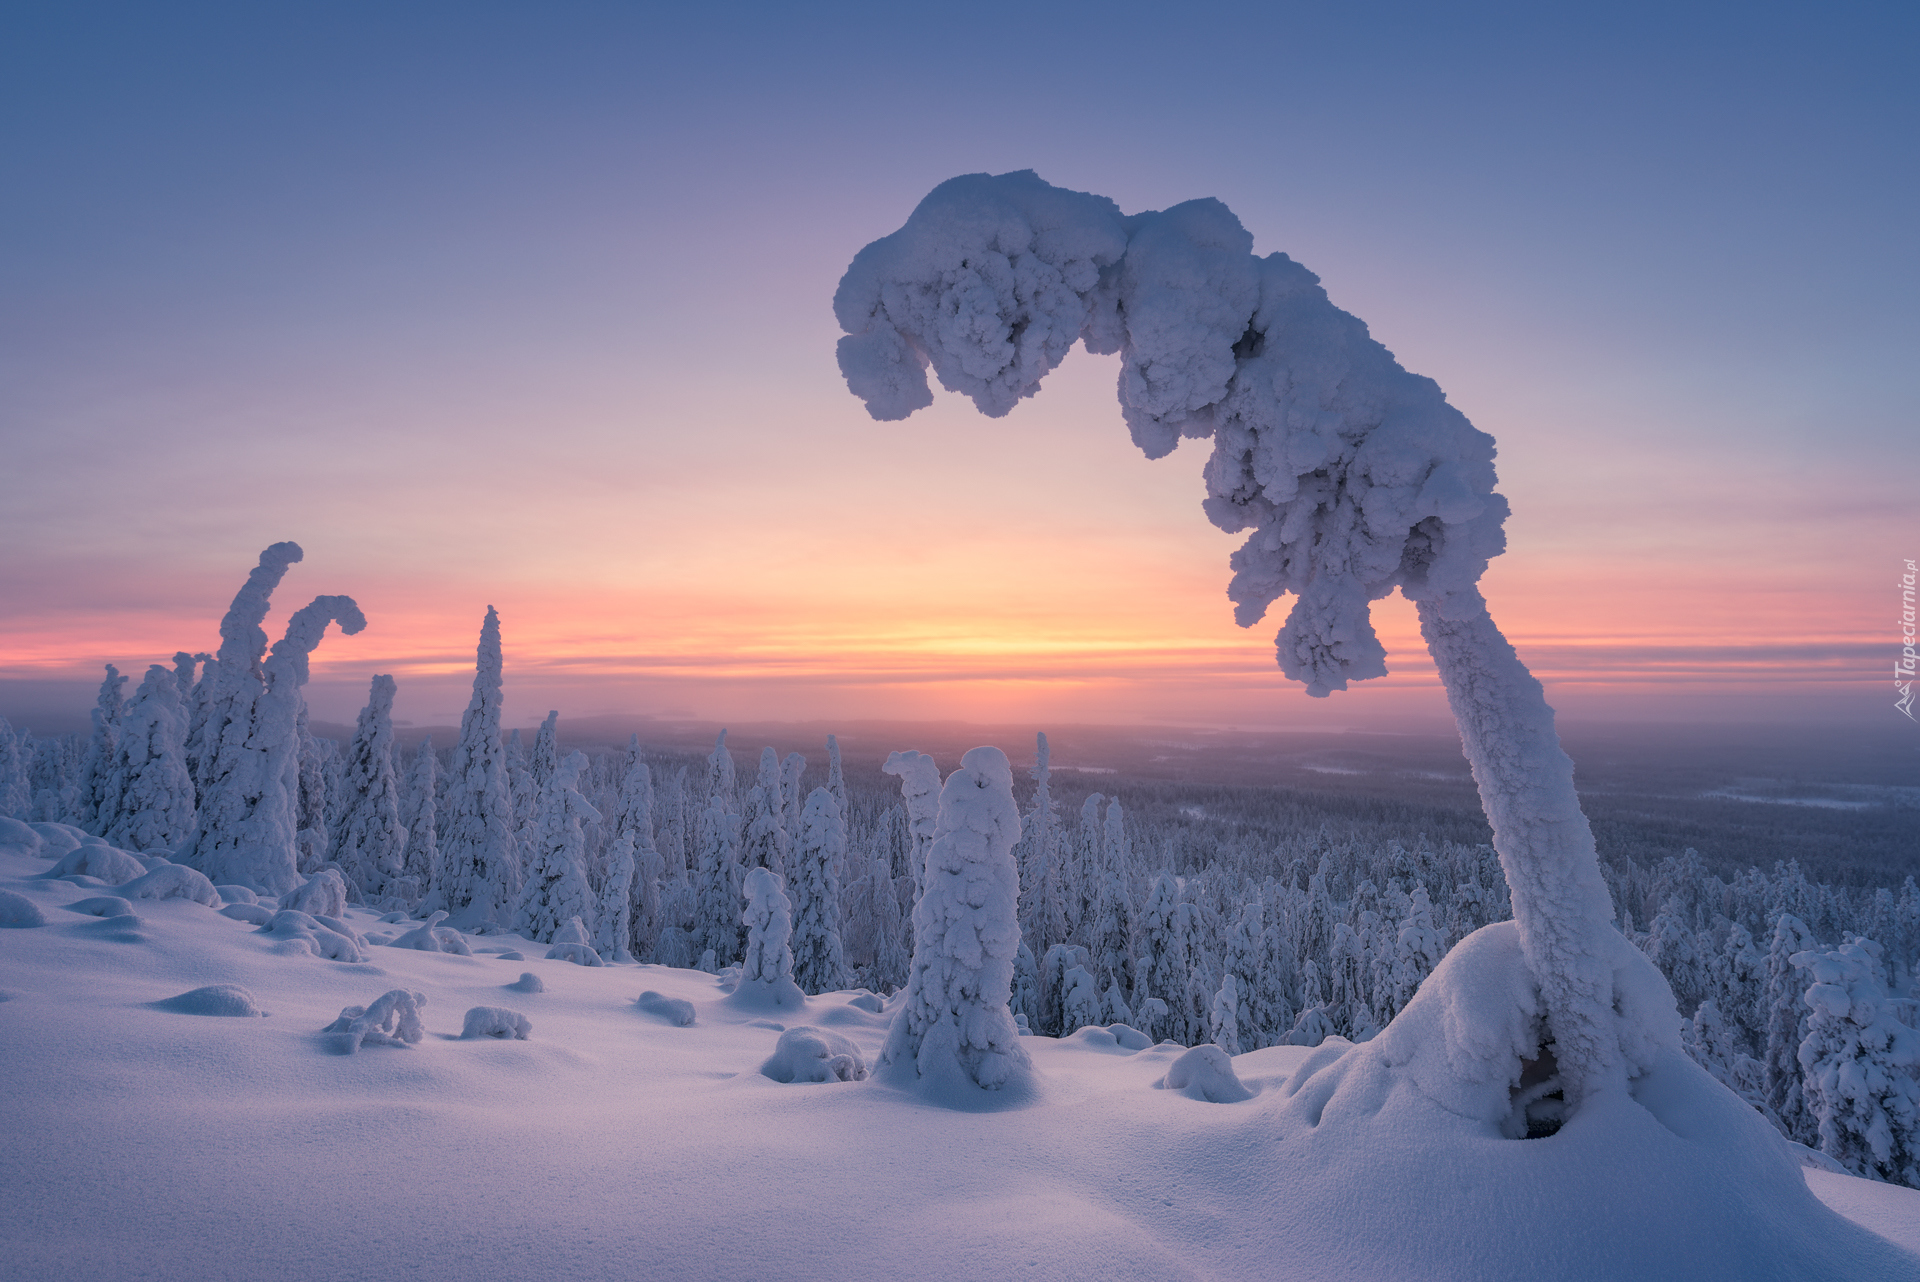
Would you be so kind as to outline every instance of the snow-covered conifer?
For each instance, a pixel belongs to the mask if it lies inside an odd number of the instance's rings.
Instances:
[[[115,820],[118,800],[114,795],[114,762],[125,705],[122,689],[128,681],[112,663],[108,665],[91,714],[92,730],[81,772],[74,824],[90,834],[101,835]]]
[[[742,860],[747,868],[764,867],[785,875],[789,848],[789,833],[784,824],[783,777],[779,758],[773,748],[767,747],[762,752],[757,780],[745,798],[742,816],[743,841]]]
[[[1687,914],[1683,906],[1674,900],[1669,900],[1651,922],[1642,949],[1666,977],[1672,989],[1681,1014],[1689,1017],[1708,991],[1708,975],[1694,932],[1686,923]]]
[[[916,896],[920,894],[924,885],[924,863],[937,826],[942,787],[937,767],[932,756],[911,750],[892,752],[882,767],[883,772],[900,778],[911,840],[910,869]]]
[[[1798,1051],[1805,1038],[1810,1011],[1803,999],[1809,982],[1793,959],[1816,947],[1815,938],[1804,922],[1790,913],[1782,913],[1776,918],[1767,960],[1766,1021],[1764,1059],[1768,1103],[1791,1138],[1810,1147],[1818,1142],[1816,1121],[1807,1106]]]
[[[403,794],[404,806],[400,814],[401,824],[407,834],[402,859],[403,876],[410,883],[409,898],[418,899],[432,883],[440,864],[437,823],[439,763],[428,735],[416,750]]]
[[[793,1009],[804,1007],[805,997],[793,980],[794,957],[790,945],[792,924],[791,907],[780,876],[768,868],[756,867],[747,871],[742,884],[746,904],[742,922],[746,929],[747,939],[739,982],[730,1000],[739,1005]]]
[[[1803,950],[1790,959],[1814,980],[1803,997],[1811,1012],[1805,1037],[1796,1054],[1803,1071],[1807,1107],[1816,1121],[1820,1150],[1856,1174],[1920,1189],[1920,1047],[1920,1033],[1900,1022],[1887,1001],[1879,945],[1857,936],[1839,948]]]
[[[0,817],[24,819],[30,810],[32,798],[30,745],[24,732],[17,736],[4,717],[0,717]]]
[[[805,800],[802,787],[806,765],[806,757],[796,751],[786,755],[781,761],[781,826],[788,835],[790,848],[798,839]]]
[[[458,925],[505,924],[522,884],[522,867],[512,803],[510,775],[501,734],[503,667],[501,634],[497,612],[489,605],[480,634],[472,698],[462,717],[460,738],[453,749],[445,780],[446,818],[440,830],[440,883],[433,886],[423,909],[446,909]]]
[[[335,818],[336,802],[343,790],[338,779],[341,764],[335,741],[315,736],[311,731],[309,711],[302,697],[294,717],[296,756],[293,821],[298,843],[312,853],[311,866],[303,866],[301,872],[311,873],[320,863],[329,859],[333,848],[331,819]]]
[[[899,1083],[915,1084],[947,1099],[1003,1089],[1017,1096],[1031,1079],[1031,1066],[1008,1007],[1014,965],[1020,942],[1017,918],[1017,879],[1011,851],[1020,834],[1020,815],[1013,798],[1011,768],[1000,749],[980,746],[967,752],[940,792],[935,830],[928,848],[922,893],[914,911],[915,947],[906,1000],[888,1035],[880,1063]]]
[[[393,763],[392,709],[397,685],[390,675],[374,675],[371,681],[369,700],[358,716],[355,734],[347,750],[342,804],[333,844],[333,859],[362,896],[370,900],[394,894],[404,869],[407,832],[401,821],[402,798]]]
[[[635,842],[632,833],[623,833],[615,838],[608,852],[606,877],[598,898],[592,942],[597,953],[608,960],[625,963],[634,960],[630,947],[632,928],[631,920],[636,866]]]
[[[829,760],[827,787],[841,818],[843,830],[850,831],[853,817],[843,771],[841,756],[836,734],[828,734],[826,742]],[[849,869],[844,863],[834,868],[835,876],[845,883],[848,878]]]
[[[1211,1006],[1209,1025],[1209,1039],[1229,1055],[1239,1055],[1242,1051],[1239,1023],[1239,996],[1235,975],[1229,971],[1224,977]]]
[[[707,758],[706,783],[703,802],[719,798],[724,809],[730,809],[735,796],[736,769],[731,754],[726,745],[727,730],[723,728],[718,734],[714,750]]]
[[[699,831],[700,857],[697,876],[697,901],[694,941],[696,949],[713,951],[717,966],[730,965],[740,957],[742,944],[738,908],[745,871],[740,859],[740,817],[722,810],[720,794],[715,793],[702,814]]]
[[[1425,884],[1416,884],[1406,914],[1400,922],[1394,939],[1391,970],[1391,987],[1385,992],[1375,991],[1375,1001],[1381,1015],[1388,1021],[1406,1006],[1427,976],[1437,967],[1445,951],[1438,930],[1434,927],[1431,902]]]
[[[1142,912],[1141,937],[1146,973],[1144,980],[1148,990],[1167,1003],[1169,1026],[1163,1032],[1164,1036],[1183,1043],[1189,1042],[1192,1034],[1184,1015],[1184,996],[1187,991],[1191,974],[1189,925],[1191,914],[1183,913],[1173,876],[1163,869],[1154,879]]]
[[[1067,920],[1062,890],[1059,842],[1059,828],[1050,789],[1050,749],[1044,731],[1037,734],[1036,761],[1031,773],[1035,784],[1032,807],[1023,820],[1020,867],[1023,935],[1042,954],[1055,943],[1066,942]]]
[[[801,818],[799,838],[792,862],[792,877],[794,979],[805,993],[814,994],[838,990],[849,984],[841,932],[839,884],[833,868],[844,859],[846,840],[839,806],[826,788],[816,788],[809,794]]]
[[[557,748],[557,709],[549,712],[536,733],[534,744],[529,754],[527,767],[534,795],[538,796],[545,788],[559,764]]]
[[[631,737],[621,771],[619,789],[607,820],[607,830],[616,842],[625,837],[633,842],[635,864],[629,907],[630,932],[627,947],[635,956],[647,957],[665,924],[662,902],[663,882],[669,871],[656,843],[654,810],[655,802],[651,769],[644,760],[637,735]]]
[[[194,787],[185,765],[186,709],[171,671],[160,665],[152,665],[126,709],[118,731],[108,793],[115,802],[103,836],[111,844],[126,850],[178,849],[193,833],[195,820]],[[5,737],[5,725],[0,723],[0,737]]]
[[[588,762],[584,753],[576,751],[555,766],[538,801],[534,839],[524,884],[514,910],[512,930],[535,942],[553,942],[556,932],[572,918],[589,919],[593,916],[592,899],[585,868],[586,844],[583,822],[598,822],[600,814],[577,789]]]

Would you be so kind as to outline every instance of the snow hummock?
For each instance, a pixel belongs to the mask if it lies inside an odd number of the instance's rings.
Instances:
[[[1158,1084],[1165,1089],[1181,1092],[1189,1098],[1214,1103],[1238,1103],[1254,1097],[1236,1075],[1231,1058],[1218,1044],[1204,1044],[1185,1051],[1169,1066],[1166,1074]]]
[[[529,1040],[532,1025],[524,1015],[506,1008],[487,1006],[478,1006],[469,1009],[465,1014],[460,1039],[465,1040],[488,1038],[507,1040]]]
[[[23,895],[10,891],[0,891],[0,927],[15,928],[34,928],[46,925],[47,920],[40,906]]]
[[[229,1017],[263,1017],[269,1013],[260,1008],[249,990],[238,985],[218,984],[198,988],[152,1004],[155,1008],[182,1014]]]
[[[823,1083],[864,1081],[868,1075],[868,1066],[859,1045],[843,1035],[817,1027],[801,1026],[784,1030],[777,1041],[774,1053],[760,1067],[761,1074],[779,1083]]]

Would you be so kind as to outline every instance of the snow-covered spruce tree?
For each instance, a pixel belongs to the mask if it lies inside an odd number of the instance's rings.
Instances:
[[[179,857],[217,883],[234,883],[271,895],[285,894],[299,884],[296,843],[299,817],[300,761],[299,725],[310,654],[333,621],[349,636],[363,630],[366,620],[350,597],[321,596],[289,617],[284,636],[262,662],[265,635],[260,627],[272,590],[290,564],[302,558],[297,544],[281,543],[267,549],[221,624],[222,644],[216,663],[217,687],[210,695],[196,833]]]
[[[417,901],[431,884],[440,862],[437,822],[439,764],[429,735],[416,750],[403,793],[404,803],[399,819],[407,835],[402,858],[403,876],[409,884],[408,897]]]
[[[655,942],[664,926],[662,896],[669,869],[656,843],[652,771],[643,758],[637,734],[631,737],[620,772],[619,788],[607,820],[607,830],[615,843],[625,837],[633,843],[634,866],[628,917],[630,925],[625,950],[635,957],[650,957]]]
[[[925,367],[992,416],[1006,415],[1078,342],[1123,357],[1119,396],[1132,438],[1151,458],[1167,455],[1183,436],[1213,438],[1204,510],[1221,529],[1253,531],[1231,561],[1238,622],[1251,626],[1285,592],[1299,598],[1276,643],[1281,668],[1318,696],[1385,672],[1384,652],[1369,622],[1370,602],[1397,589],[1414,602],[1452,706],[1512,892],[1520,950],[1545,1009],[1545,1025],[1571,1103],[1596,1090],[1618,1090],[1676,1040],[1677,1017],[1617,1014],[1621,942],[1593,843],[1542,691],[1490,618],[1476,582],[1502,546],[1506,501],[1494,492],[1493,441],[1447,403],[1437,384],[1403,370],[1357,319],[1333,306],[1313,275],[1281,253],[1254,258],[1251,237],[1223,205],[1209,199],[1126,217],[1106,198],[1060,189],[1027,172],[955,178],[934,189],[900,230],[856,255],[835,296],[841,371],[876,419],[900,420],[932,402]]]
[[[128,679],[112,664],[107,664],[91,717],[91,733],[82,769],[74,819],[75,826],[95,835],[101,835],[117,818],[118,799],[115,795],[114,761],[125,703],[122,691]]]
[[[634,838],[631,833],[623,833],[615,838],[608,852],[606,877],[598,897],[592,941],[595,951],[607,960],[626,963],[634,960],[630,947],[636,859]]]
[[[743,941],[738,915],[745,870],[740,860],[740,817],[723,810],[720,795],[716,793],[700,816],[698,840],[700,854],[696,880],[696,908],[693,946],[697,953],[711,949],[717,966],[729,965],[740,959]]]
[[[1803,998],[1812,1013],[1797,1057],[1803,1070],[1807,1106],[1816,1121],[1820,1150],[1855,1174],[1920,1189],[1920,1047],[1920,1033],[1897,1020],[1886,996],[1879,944],[1857,936],[1839,948],[1806,950],[1791,959],[1813,979]]]
[[[195,823],[195,791],[185,763],[186,708],[171,670],[152,664],[125,712],[117,734],[110,791],[116,807],[102,835],[112,845],[131,851],[176,850],[193,834]]]
[[[310,729],[309,711],[303,698],[295,718],[297,760],[295,826],[298,843],[303,851],[302,873],[310,873],[330,858],[333,846],[331,820],[335,817],[336,801],[343,791],[337,743],[315,736]]]
[[[836,735],[829,734],[826,741],[829,763],[826,787],[833,800],[841,819],[843,831],[850,831],[852,816],[847,788],[845,783],[840,750]],[[844,861],[833,869],[834,874],[844,885],[848,880],[849,868],[842,857]]]
[[[729,1003],[757,1010],[772,1009],[794,1010],[804,1008],[805,997],[793,979],[794,958],[790,945],[793,915],[780,875],[762,866],[747,870],[741,887],[746,906],[741,919],[747,938],[738,984],[728,999]]]
[[[1212,1003],[1209,1021],[1209,1039],[1229,1055],[1239,1055],[1242,1051],[1239,1017],[1240,1000],[1235,976],[1230,972],[1225,975]]]
[[[900,778],[911,843],[909,865],[916,898],[922,890],[925,858],[936,829],[942,786],[937,766],[930,755],[911,750],[892,752],[882,767],[883,772]]]
[[[16,735],[4,717],[0,717],[0,817],[24,819],[30,810],[32,797],[31,778],[31,744],[24,731]]]
[[[341,811],[333,842],[333,860],[365,899],[371,900],[394,894],[403,871],[407,832],[401,821],[402,798],[393,763],[392,709],[397,685],[390,675],[373,675],[368,702],[358,716],[355,734],[347,750]]]
[[[742,860],[747,868],[763,867],[785,876],[789,845],[789,833],[784,824],[783,782],[780,761],[774,749],[766,746],[760,758],[758,778],[745,797],[742,815],[743,842]]]
[[[806,767],[806,757],[798,752],[790,752],[782,760],[780,769],[781,789],[781,824],[789,839],[789,849],[798,840],[804,805],[804,796],[801,789]]]
[[[979,747],[969,750],[941,790],[934,834],[928,848],[923,890],[914,912],[915,946],[905,1001],[891,1028],[880,1060],[881,1072],[896,1083],[953,1106],[976,1108],[1020,1103],[1033,1089],[1033,1073],[1008,1005],[1019,940],[1016,875],[1011,851],[1020,834],[1020,814],[1013,798],[1011,767],[999,748]],[[998,1101],[984,1097],[998,1091]]]
[[[528,869],[513,913],[512,930],[535,942],[552,943],[556,932],[571,919],[591,920],[594,916],[592,897],[586,873],[586,840],[582,823],[600,821],[601,815],[578,790],[581,777],[589,762],[584,753],[575,751],[554,767],[538,799]]]
[[[701,799],[702,805],[718,797],[721,801],[724,809],[730,810],[735,799],[736,777],[735,764],[726,743],[728,731],[724,728],[718,733],[714,750],[706,760],[706,774],[705,789]]]
[[[549,712],[536,733],[534,744],[528,756],[528,768],[531,786],[535,796],[542,794],[559,763],[557,748],[557,709]]]
[[[1031,807],[1023,821],[1019,868],[1022,894],[1022,936],[1039,956],[1055,943],[1065,942],[1067,935],[1066,913],[1061,891],[1061,870],[1059,866],[1059,827],[1050,788],[1050,750],[1045,732],[1038,732],[1035,763],[1031,773],[1035,785]]]
[[[793,909],[794,980],[805,993],[814,994],[839,990],[850,984],[841,936],[840,889],[834,867],[844,860],[846,839],[839,806],[824,786],[810,792],[801,815],[799,836],[792,861],[791,897]]]
[[[1802,920],[1792,914],[1783,912],[1775,920],[1767,962],[1765,1038],[1763,1060],[1767,1101],[1789,1137],[1810,1147],[1818,1144],[1817,1123],[1807,1104],[1798,1051],[1807,1034],[1810,1011],[1803,998],[1811,982],[1794,958],[1809,955],[1818,942]]]
[[[184,651],[177,651],[174,657],[173,673],[183,709],[189,707],[195,685],[197,667],[212,656],[205,653],[191,653]]]
[[[445,780],[446,819],[440,833],[441,860],[437,879],[418,911],[447,910],[456,929],[505,923],[521,889],[522,872],[506,753],[501,737],[503,670],[501,633],[497,612],[489,605],[480,634],[472,696],[462,718],[460,738],[453,749]]]

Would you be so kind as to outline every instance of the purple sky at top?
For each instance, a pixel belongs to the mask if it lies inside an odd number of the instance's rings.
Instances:
[[[401,712],[426,721],[456,710],[480,612],[492,601],[508,620],[510,712],[691,709],[703,715],[955,715],[986,700],[999,715],[1277,721],[1314,712],[1270,669],[1272,621],[1244,635],[1227,622],[1223,538],[1199,516],[1194,446],[1155,466],[1131,452],[1111,396],[1111,364],[1077,355],[1041,397],[995,423],[948,399],[902,426],[870,423],[833,368],[832,288],[851,255],[952,174],[1025,168],[1137,210],[1217,195],[1256,236],[1318,271],[1333,297],[1499,440],[1512,550],[1488,577],[1496,610],[1564,705],[1592,714],[1888,716],[1897,567],[1915,555],[1916,11],[1905,5],[1261,5],[675,6],[640,4],[71,5],[11,8],[0,33],[0,715],[37,716],[51,690],[77,707],[107,660],[129,669],[213,642],[218,614],[261,546],[294,537],[308,550],[286,593],[353,592],[373,623],[317,654],[316,707],[349,714],[372,670],[401,674]],[[1433,705],[1410,626],[1387,613],[1398,679],[1352,696],[1345,711]]]

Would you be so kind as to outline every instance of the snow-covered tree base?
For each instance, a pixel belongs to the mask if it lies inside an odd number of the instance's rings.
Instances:
[[[1556,1129],[1540,1089],[1526,1089],[1540,1073],[1540,1000],[1512,922],[1485,927],[1457,945],[1388,1029],[1366,1044],[1328,1041],[1273,1090],[1250,1103],[1275,1138],[1262,1152],[1290,1193],[1273,1211],[1300,1260],[1275,1265],[1276,1277],[1345,1276],[1325,1265],[1328,1258],[1367,1258],[1377,1276],[1423,1277],[1847,1279],[1914,1276],[1913,1261],[1894,1258],[1887,1245],[1831,1211],[1810,1193],[1792,1149],[1766,1120],[1692,1061],[1679,1045],[1678,1031],[1642,1049],[1650,1066],[1623,1091],[1594,1092]],[[1612,962],[1617,989],[1627,1004],[1673,1001],[1659,972],[1622,938]],[[1345,1212],[1359,1199],[1373,1210],[1358,1220]]]

